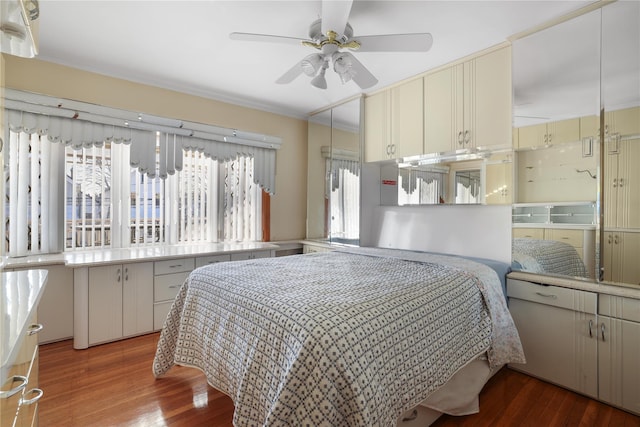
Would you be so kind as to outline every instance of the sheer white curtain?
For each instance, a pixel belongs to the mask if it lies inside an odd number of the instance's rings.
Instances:
[[[62,173],[64,161],[64,145],[49,141],[48,137],[33,133],[9,131],[8,157],[4,158],[9,167],[4,169],[6,186],[9,190],[5,222],[7,226],[5,239],[8,243],[8,255],[13,257],[41,253],[61,252],[63,248],[64,214],[64,182]],[[50,179],[53,175],[58,179]]]

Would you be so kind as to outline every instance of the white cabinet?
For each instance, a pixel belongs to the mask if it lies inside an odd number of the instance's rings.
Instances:
[[[153,293],[153,330],[161,330],[172,303],[180,288],[189,274],[195,267],[195,258],[181,258],[158,261],[154,262]]]
[[[518,128],[518,149],[559,144],[578,141],[581,139],[580,136],[581,123],[579,118],[546,123],[536,125],[526,126]]]
[[[140,263],[120,264],[94,267],[88,268],[88,344],[92,345],[153,331],[153,262]]]
[[[607,231],[604,234],[604,239],[602,243],[603,257],[604,280],[624,283],[640,285],[640,263],[638,262],[640,255],[640,230],[635,232]]]
[[[423,154],[423,79],[416,79],[365,98],[365,162],[371,162]]]
[[[596,335],[597,320],[596,316],[597,294],[573,289],[544,285],[512,279],[507,280],[507,294],[509,298],[509,308],[521,339],[527,363],[510,365],[510,367],[595,398],[598,396],[598,346]]]
[[[605,217],[604,224],[605,228],[635,228],[640,229],[640,215],[638,215],[637,208],[640,204],[640,169],[637,164],[640,157],[640,138],[623,140],[615,138],[606,141],[606,147],[603,190]]]
[[[600,299],[597,334],[598,340],[599,396],[600,400],[640,415],[640,369],[639,365],[640,345],[640,300],[606,295],[601,295]]]
[[[511,49],[506,47],[424,76],[424,102],[425,152],[431,153],[473,148],[506,147],[512,145],[511,110]]]
[[[511,162],[505,162],[503,163],[490,163],[486,165],[485,184],[486,184],[485,201],[486,204],[512,204],[513,183],[513,167]]]

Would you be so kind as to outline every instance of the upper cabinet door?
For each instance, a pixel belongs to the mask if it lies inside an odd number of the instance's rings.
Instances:
[[[505,47],[460,64],[455,65],[425,76],[425,151],[429,153],[475,148],[512,147],[511,92],[511,61],[510,48]]]
[[[373,162],[393,158],[391,150],[390,136],[389,95],[388,91],[385,91],[366,97],[364,101],[365,106],[364,129],[365,135],[364,162]]]
[[[511,147],[512,125],[512,92],[511,69],[511,50],[508,46],[474,59],[474,68],[472,110],[473,123],[471,127],[473,132],[472,143],[474,147],[479,148],[503,146]]]
[[[424,139],[423,128],[423,79],[416,79],[391,89],[391,142],[395,147],[395,158],[412,156],[423,154],[423,143]]]
[[[425,151],[429,153],[446,152],[454,149],[454,145],[456,130],[456,114],[455,112],[456,104],[454,95],[456,82],[456,75],[454,67],[450,67],[425,76],[424,81],[424,111]]]

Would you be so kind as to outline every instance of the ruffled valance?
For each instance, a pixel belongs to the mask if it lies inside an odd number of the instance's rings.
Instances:
[[[275,149],[175,134],[171,132],[159,132],[155,130],[144,130],[113,124],[98,123],[75,117],[62,117],[56,114],[63,114],[66,110],[58,110],[54,107],[39,106],[43,113],[33,113],[9,108],[5,109],[8,128],[13,132],[20,133],[47,135],[50,141],[60,143],[77,149],[103,146],[104,142],[130,144],[130,165],[152,178],[157,176],[163,179],[182,169],[183,150],[196,150],[204,153],[206,157],[222,162],[244,155],[254,157],[254,181],[270,194],[275,194],[275,176],[276,154]],[[156,152],[156,141],[159,137],[160,147]],[[159,155],[159,165],[156,166],[156,155]],[[109,120],[117,124],[116,118]]]

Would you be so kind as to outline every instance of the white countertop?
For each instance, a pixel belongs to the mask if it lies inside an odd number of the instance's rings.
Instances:
[[[141,247],[112,249],[108,248],[77,251],[70,251],[58,254],[36,255],[14,258],[4,258],[4,268],[35,268],[39,266],[61,264],[72,268],[96,265],[149,261],[156,261],[164,259],[198,256],[214,255],[259,250],[274,250],[279,248],[278,244],[258,242],[240,242],[236,243],[212,243],[190,244],[180,244],[168,246],[145,246]]]
[[[47,270],[23,270],[14,272],[2,272],[0,284],[0,358],[1,364],[0,385],[4,384],[7,378],[8,372],[14,361],[23,339],[29,326],[29,320],[37,307],[46,285],[47,277]]]
[[[615,283],[616,284],[609,284],[605,282],[596,282],[590,279],[586,279],[572,278],[548,275],[541,275],[537,274],[517,271],[513,271],[508,274],[508,278],[517,279],[525,281],[574,289],[616,296],[640,299],[640,286]]]

